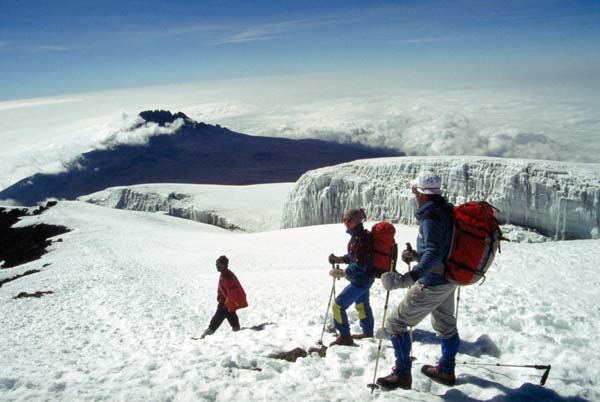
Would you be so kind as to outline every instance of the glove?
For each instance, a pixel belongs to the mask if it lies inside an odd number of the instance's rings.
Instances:
[[[400,288],[407,288],[413,285],[415,281],[412,276],[408,273],[403,275],[399,273],[395,272],[387,272],[381,276],[381,282],[383,287],[388,291]]]
[[[346,270],[344,269],[332,269],[329,271],[329,275],[336,279],[345,278],[347,277]]]
[[[332,264],[337,264],[344,263],[344,261],[343,257],[339,257],[334,255],[335,254],[330,254],[328,258],[329,263]]]
[[[402,261],[406,263],[407,264],[409,264],[414,261],[418,261],[419,257],[417,252],[414,250],[409,250],[407,249],[402,252],[401,257]]]

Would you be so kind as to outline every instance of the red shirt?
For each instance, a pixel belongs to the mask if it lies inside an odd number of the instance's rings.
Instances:
[[[248,306],[245,292],[235,274],[226,267],[221,273],[219,280],[217,299],[218,302],[224,304],[230,312],[234,312],[237,310]]]

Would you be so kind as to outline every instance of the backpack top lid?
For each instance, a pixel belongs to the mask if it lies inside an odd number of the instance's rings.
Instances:
[[[477,202],[471,201],[454,207],[453,212],[455,223],[464,226],[469,226],[473,230],[477,230],[489,234],[499,229],[499,226],[495,217],[494,211],[494,207],[484,201]]]
[[[386,221],[382,221],[373,225],[371,229],[371,233],[376,234],[374,235],[389,238],[393,238],[396,232],[395,227],[390,223]]]

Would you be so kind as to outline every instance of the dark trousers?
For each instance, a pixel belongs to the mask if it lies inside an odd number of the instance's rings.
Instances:
[[[240,329],[239,319],[236,312],[229,312],[225,305],[221,303],[219,303],[216,311],[210,322],[209,327],[213,332],[217,330],[226,318],[229,323],[234,331],[236,331]]]

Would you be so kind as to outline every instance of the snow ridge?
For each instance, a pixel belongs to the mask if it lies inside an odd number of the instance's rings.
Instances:
[[[456,204],[472,200],[486,200],[500,210],[498,215],[501,222],[530,228],[555,239],[598,238],[600,223],[600,164],[582,164],[535,160],[508,159],[487,157],[404,157],[362,160],[319,169],[308,172],[300,178],[290,192],[284,208],[281,227],[287,228],[339,222],[345,209],[360,206],[366,209],[369,220],[387,220],[404,224],[415,224],[416,205],[408,184],[421,170],[432,170],[442,177],[443,190],[450,202]]]

